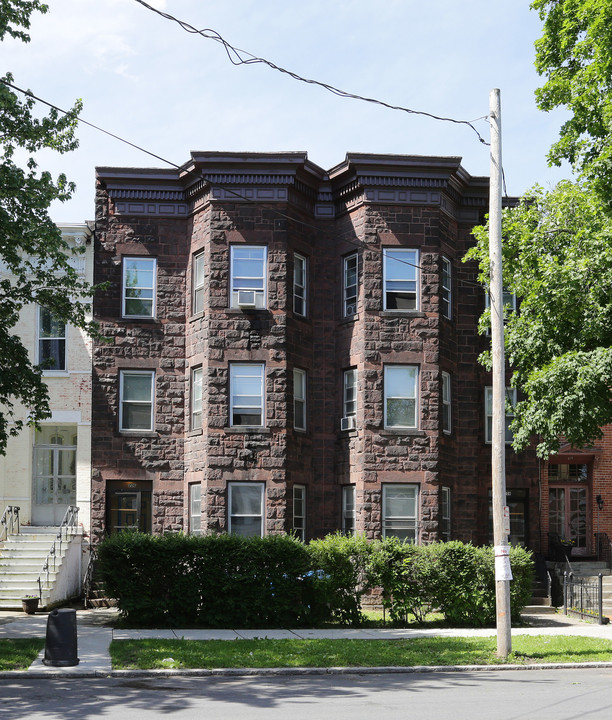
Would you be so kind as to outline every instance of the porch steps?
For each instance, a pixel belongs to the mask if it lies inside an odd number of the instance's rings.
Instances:
[[[10,535],[0,546],[0,609],[21,609],[21,598],[27,595],[39,596],[38,579],[50,549],[59,532],[57,527],[42,527],[22,526],[21,533]],[[48,583],[45,582],[39,607],[43,608],[49,603],[53,586],[59,572],[70,542],[70,538],[63,541],[55,556],[55,565],[51,564],[48,576]]]
[[[602,574],[602,606],[603,614],[612,618],[612,572],[605,562],[601,561],[571,561],[571,566],[574,577],[577,577],[585,579],[596,580],[599,574]]]

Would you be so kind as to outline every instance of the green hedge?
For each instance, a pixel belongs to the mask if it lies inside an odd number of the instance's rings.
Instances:
[[[438,609],[451,624],[481,626],[495,622],[494,550],[453,541],[420,547],[389,539],[370,543],[364,538],[334,534],[306,545],[289,535],[247,538],[230,535],[191,536],[172,534],[156,536],[139,533],[118,533],[99,544],[97,572],[110,597],[115,598],[122,614],[133,624],[164,627],[196,626],[217,627],[281,627],[315,625],[331,620],[348,625],[358,625],[365,619],[361,609],[363,595],[371,590],[382,593],[382,601],[392,621],[405,623],[411,615],[421,622],[430,609]],[[510,585],[512,615],[515,620],[530,597],[533,572],[531,552],[512,547],[510,557],[514,578]]]

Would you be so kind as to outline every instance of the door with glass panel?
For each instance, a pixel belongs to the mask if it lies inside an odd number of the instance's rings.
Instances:
[[[60,525],[68,506],[76,504],[76,468],[77,428],[73,426],[42,426],[35,436],[32,511],[32,524],[37,525]]]
[[[549,487],[549,522],[550,532],[556,534],[562,539],[572,543],[572,554],[579,555],[587,554],[588,527],[587,518],[587,488],[583,486],[574,487],[568,485],[561,487]]]

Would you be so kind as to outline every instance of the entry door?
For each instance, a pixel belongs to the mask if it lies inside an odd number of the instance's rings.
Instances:
[[[107,519],[106,526],[107,532],[112,533],[130,530],[137,530],[141,532],[151,532],[152,515],[151,510],[151,483],[144,481],[110,481],[107,486]]]
[[[35,455],[34,494],[32,506],[32,522],[36,525],[52,525],[56,526],[60,524],[69,505],[74,505],[76,501],[76,447],[46,446],[35,446]]]
[[[583,486],[565,486],[561,487],[550,487],[549,492],[549,512],[550,532],[558,534],[561,538],[573,541],[573,554],[579,555],[587,553],[587,541],[588,537],[587,528],[587,489]]]

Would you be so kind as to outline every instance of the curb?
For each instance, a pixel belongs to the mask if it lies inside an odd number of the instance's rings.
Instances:
[[[234,668],[188,669],[118,670],[108,672],[102,671],[49,671],[43,672],[20,670],[0,672],[0,680],[14,679],[74,679],[111,678],[116,679],[131,678],[188,677],[263,677],[294,676],[354,675],[442,673],[447,672],[458,673],[465,672],[562,670],[577,669],[612,669],[612,662],[600,662],[531,664],[527,665],[475,665],[453,666],[417,666],[343,667],[315,668],[302,667],[290,668]]]

